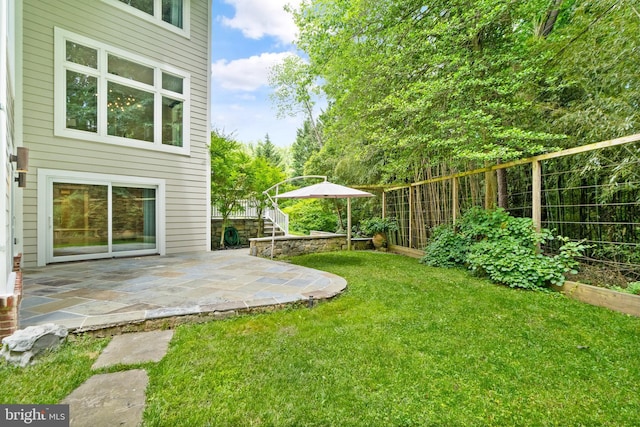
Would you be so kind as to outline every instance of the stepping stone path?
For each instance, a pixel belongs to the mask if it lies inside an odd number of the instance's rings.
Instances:
[[[84,426],[98,427],[105,426],[138,426],[142,424],[142,418],[145,406],[145,392],[148,382],[147,372],[142,369],[134,369],[112,373],[94,375],[64,399],[61,403],[70,405],[70,425],[79,427]],[[99,369],[117,365],[126,365],[160,361],[167,352],[169,343],[173,336],[173,330],[132,333],[115,336],[95,362],[91,369]]]

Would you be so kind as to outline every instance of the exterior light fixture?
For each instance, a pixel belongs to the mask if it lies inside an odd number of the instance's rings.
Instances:
[[[28,170],[29,156],[29,150],[24,147],[17,147],[17,155],[10,155],[10,162],[16,162],[16,170],[18,173],[18,177],[14,179],[18,183],[18,187],[22,188],[26,188],[26,178]]]
[[[26,176],[27,176],[26,172],[19,172],[18,175],[19,176],[15,178],[15,182],[18,182],[18,187],[23,188],[27,187],[26,186]]]
[[[16,162],[16,171],[20,173],[20,172],[24,173],[28,172],[29,154],[29,149],[24,147],[17,147],[17,155],[10,155],[10,162]]]

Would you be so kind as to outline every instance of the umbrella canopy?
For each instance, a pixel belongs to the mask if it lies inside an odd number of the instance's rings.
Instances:
[[[276,198],[341,198],[364,197],[373,197],[373,194],[363,191],[325,181],[320,183],[301,188],[273,196]]]
[[[349,251],[351,248],[351,198],[356,197],[374,197],[373,194],[363,191],[325,181],[320,183],[312,185],[273,196],[277,198],[347,198],[347,217],[348,221],[347,230],[347,246]]]

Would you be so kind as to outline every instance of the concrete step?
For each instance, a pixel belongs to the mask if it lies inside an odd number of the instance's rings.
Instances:
[[[264,222],[264,228],[263,233],[265,237],[269,237],[272,236],[272,232],[274,227],[275,227],[275,235],[278,236],[284,236],[285,232],[280,229],[280,228],[276,226],[269,220],[265,219]]]

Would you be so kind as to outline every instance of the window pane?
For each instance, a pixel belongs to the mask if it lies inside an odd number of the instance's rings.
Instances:
[[[183,78],[175,76],[166,73],[162,73],[162,89],[169,90],[178,93],[183,94]]]
[[[66,60],[78,64],[86,66],[97,69],[97,50],[92,48],[87,47],[70,41],[66,41]]]
[[[63,183],[53,183],[53,248],[54,256],[63,256],[102,253],[108,252],[108,231],[107,186]]]
[[[162,20],[182,29],[183,27],[183,0],[162,0]]]
[[[169,145],[183,147],[183,102],[164,97],[163,96],[162,139],[162,144]]]
[[[153,8],[154,0],[119,0],[122,2],[151,15],[153,15]]]
[[[108,81],[107,111],[108,127],[108,135],[110,135],[146,141],[154,141],[154,94]]]
[[[128,60],[111,55],[108,55],[108,72],[111,74],[134,80],[143,83],[154,85],[154,68],[144,66]]]
[[[97,78],[71,71],[66,71],[66,127],[70,129],[75,129],[92,132],[97,132]]]
[[[126,251],[156,248],[156,206],[155,189],[121,187],[112,187],[112,235],[113,251]]]

